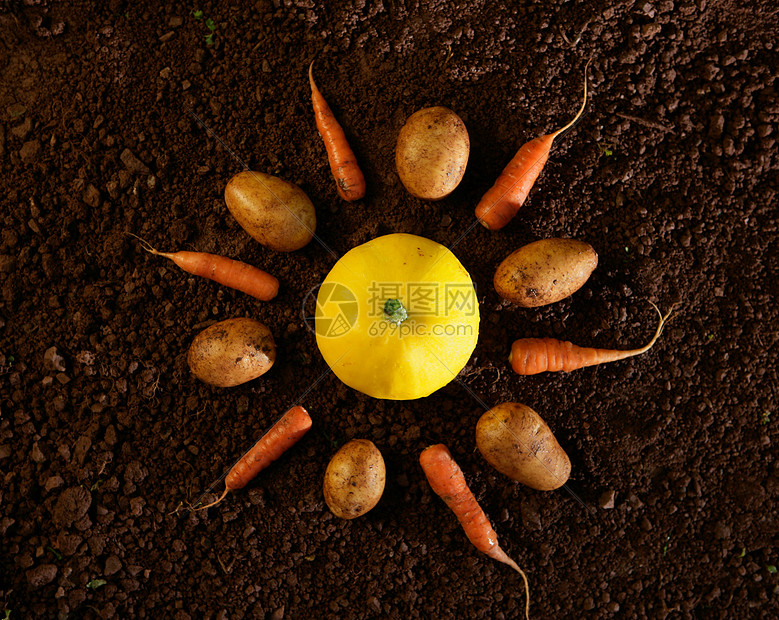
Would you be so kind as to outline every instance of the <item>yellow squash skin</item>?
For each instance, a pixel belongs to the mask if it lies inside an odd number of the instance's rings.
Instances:
[[[316,338],[321,353],[335,374],[348,386],[376,398],[398,400],[408,400],[427,396],[450,382],[467,363],[477,343],[479,320],[478,300],[469,274],[452,252],[440,244],[419,236],[398,233],[377,238],[351,250],[337,262],[319,289],[316,312]],[[387,320],[383,312],[387,299],[400,299],[409,316],[398,325]]]

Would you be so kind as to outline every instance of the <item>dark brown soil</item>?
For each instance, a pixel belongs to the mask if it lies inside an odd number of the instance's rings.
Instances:
[[[432,494],[417,463],[419,452],[433,441],[449,445],[508,552],[529,573],[532,618],[775,618],[779,613],[777,398],[777,122],[775,7],[770,1],[456,2],[260,0],[239,9],[219,3],[25,1],[0,3],[0,176],[3,218],[0,245],[0,475],[0,612],[17,618],[299,618],[520,617],[525,600],[519,575],[474,550],[444,503]],[[460,379],[487,405],[520,400],[544,416],[573,461],[572,492],[535,492],[494,472],[474,449],[474,427],[482,405],[457,381],[419,402],[382,402],[354,392],[329,374],[303,398],[316,428],[247,488],[204,513],[176,510],[198,499],[260,434],[327,370],[301,312],[302,299],[326,274],[336,259],[316,242],[288,255],[257,245],[233,220],[222,201],[225,184],[242,167],[239,158],[252,168],[298,183],[317,206],[320,238],[338,255],[380,234],[411,231],[451,246],[477,283],[482,315],[480,343]],[[470,164],[460,188],[442,202],[428,204],[408,196],[394,173],[394,140],[407,115],[427,105],[448,105],[464,119],[472,141]],[[502,303],[490,284],[496,264],[521,244],[551,236],[582,238],[596,247],[601,263],[585,287],[568,300],[533,311]],[[194,380],[186,365],[186,350],[198,330],[235,315],[256,317],[276,334],[278,360],[267,376],[235,389],[219,390]],[[512,223],[497,234],[472,226],[474,204],[523,142],[566,123],[579,106],[583,65],[592,54],[591,99],[582,122],[559,140],[531,197]],[[567,374],[518,377],[506,365],[509,343],[519,336],[557,336],[585,345],[634,348],[652,336],[657,318],[646,300],[680,307],[656,347],[641,357]],[[371,438],[383,452],[388,470],[385,497],[367,516],[347,523],[333,517],[324,505],[320,483],[335,447],[354,437]],[[124,231],[133,231],[163,250],[192,249],[221,253],[263,267],[280,278],[281,294],[269,304],[186,274],[163,258],[147,255]],[[349,205],[338,198],[310,107],[307,66],[316,56],[319,85],[347,132],[369,182],[367,199]],[[192,112],[215,132],[234,156],[192,119]]]

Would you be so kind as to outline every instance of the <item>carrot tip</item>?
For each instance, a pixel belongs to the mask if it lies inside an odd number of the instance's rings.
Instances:
[[[220,503],[227,495],[229,489],[226,487],[222,495],[215,501],[203,506],[196,508],[191,508],[192,511],[197,511],[206,509],[214,506]]]
[[[167,253],[164,253],[157,250],[148,242],[144,239],[137,235],[129,231],[123,231],[128,235],[133,237],[139,241],[142,245],[143,249],[148,252],[156,255],[169,256]]]
[[[552,138],[553,139],[573,126],[579,119],[582,115],[586,107],[587,101],[587,89],[588,69],[592,58],[590,58],[585,65],[584,74],[584,93],[582,105],[573,119],[565,125],[551,134]]]

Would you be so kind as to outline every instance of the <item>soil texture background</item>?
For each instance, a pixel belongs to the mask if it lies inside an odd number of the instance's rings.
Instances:
[[[777,99],[776,6],[767,0],[649,0],[606,2],[367,1],[260,0],[246,3],[68,2],[26,0],[0,3],[0,218],[0,613],[11,618],[519,618],[524,610],[521,577],[475,550],[444,503],[432,493],[417,462],[429,443],[447,443],[508,552],[529,574],[532,618],[774,618],[779,616],[777,370]],[[421,401],[377,401],[345,386],[328,370],[306,325],[304,299],[349,248],[389,232],[414,232],[451,247],[476,283],[481,313],[479,345],[458,380]],[[573,463],[570,491],[536,492],[495,472],[475,450],[474,429],[483,407],[522,401],[545,418]],[[393,147],[407,116],[431,104],[448,106],[463,118],[472,140],[469,167],[458,190],[441,202],[427,203],[409,196],[396,177]],[[317,207],[318,234],[333,254],[315,241],[290,255],[267,250],[245,234],[224,206],[223,187],[244,165],[299,184]],[[511,250],[547,236],[589,241],[599,254],[599,266],[582,290],[562,302],[530,311],[502,301],[491,286],[494,270]],[[194,335],[213,322],[239,316],[257,317],[276,335],[278,362],[264,377],[232,389],[214,389],[193,378],[185,360]],[[517,218],[497,233],[473,226],[473,208],[522,143],[566,124],[580,106],[583,67],[591,56],[590,99],[582,121],[556,141],[549,162]],[[590,346],[636,348],[652,337],[657,318],[648,300],[677,312],[654,349],[640,357],[565,374],[518,377],[505,362],[511,341],[522,336],[551,336]],[[374,511],[349,523],[326,509],[321,488],[325,467],[336,448],[352,438],[370,438],[385,455],[387,491]],[[185,506],[221,492],[220,475],[299,397],[314,419],[312,432],[247,487],[208,511],[189,513]],[[196,250],[223,254],[263,268],[281,280],[280,295],[267,304],[183,272],[163,258],[146,254],[128,230],[163,250]],[[317,81],[352,143],[368,182],[366,199],[348,205],[338,197],[311,109],[307,68],[315,57]]]

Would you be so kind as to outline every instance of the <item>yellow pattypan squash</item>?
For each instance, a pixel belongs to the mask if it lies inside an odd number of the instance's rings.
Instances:
[[[392,234],[378,238],[352,249],[337,262],[319,289],[316,311],[316,340],[324,359],[340,379],[350,387],[377,398],[400,400],[424,397],[449,383],[467,363],[477,343],[479,320],[478,302],[471,278],[466,270],[450,250],[434,241],[410,234]]]

